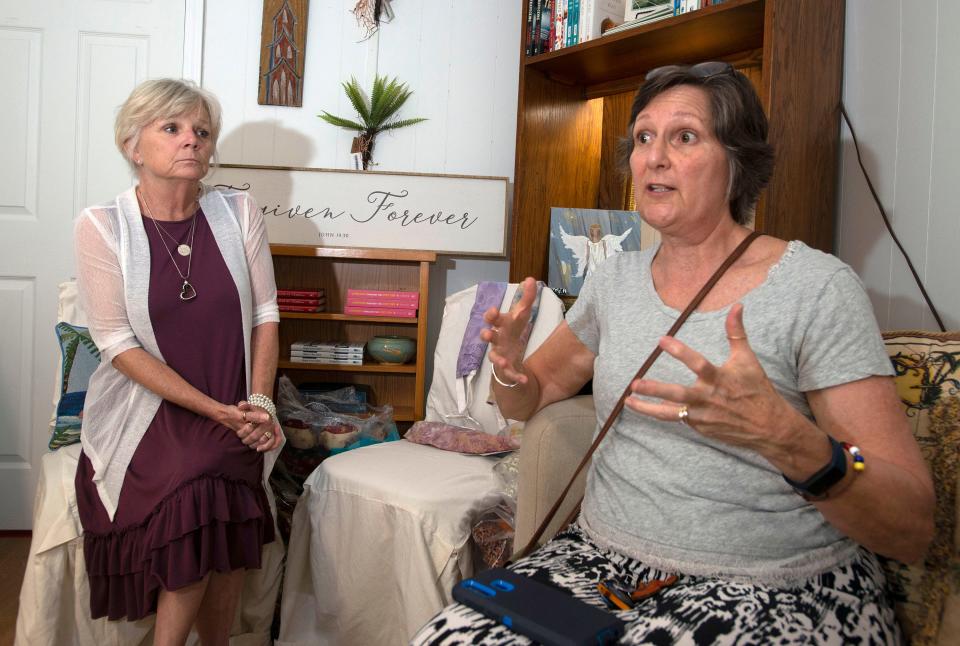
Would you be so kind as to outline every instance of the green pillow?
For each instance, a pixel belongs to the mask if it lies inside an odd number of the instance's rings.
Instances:
[[[100,363],[100,352],[93,341],[87,328],[61,322],[56,325],[55,329],[61,351],[62,359],[60,374],[61,395],[57,405],[53,433],[48,447],[53,450],[79,441],[82,415],[89,379]]]

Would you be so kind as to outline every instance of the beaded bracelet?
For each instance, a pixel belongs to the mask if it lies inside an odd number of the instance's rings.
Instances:
[[[843,447],[851,456],[853,460],[852,468],[857,472],[863,472],[865,469],[865,461],[860,448],[847,442],[841,442]]]
[[[252,405],[260,407],[267,411],[275,423],[279,423],[275,404],[268,396],[258,393],[253,393],[247,398],[247,402]]]

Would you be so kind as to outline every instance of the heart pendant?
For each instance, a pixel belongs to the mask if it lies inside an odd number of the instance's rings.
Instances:
[[[186,280],[184,280],[181,290],[180,296],[180,300],[187,301],[191,300],[197,296],[197,293],[193,286]]]

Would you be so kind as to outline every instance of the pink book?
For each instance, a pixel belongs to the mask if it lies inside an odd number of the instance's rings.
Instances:
[[[321,305],[325,303],[325,298],[300,298],[278,297],[277,302],[279,306],[288,305],[313,306]]]
[[[346,306],[344,309],[344,314],[356,316],[374,316],[404,318],[416,318],[416,310],[407,308],[379,308],[357,307]]]
[[[317,298],[323,295],[323,290],[306,290],[284,289],[277,288],[277,294],[278,298],[288,297],[299,298]]]
[[[385,300],[394,301],[417,302],[419,298],[419,292],[415,291],[385,290],[381,291],[377,290],[347,289],[347,300],[355,298]]]
[[[418,307],[418,303],[414,301],[393,301],[385,299],[367,298],[359,298],[361,297],[351,298],[349,297],[344,305],[354,307],[382,308],[393,309],[411,309],[416,310]]]

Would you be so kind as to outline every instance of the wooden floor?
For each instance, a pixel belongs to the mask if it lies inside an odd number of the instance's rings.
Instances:
[[[30,536],[0,536],[0,584],[2,588],[0,595],[0,646],[7,646],[13,644],[20,589],[28,555],[30,543]]]

